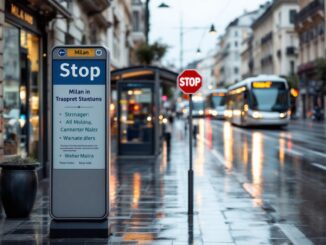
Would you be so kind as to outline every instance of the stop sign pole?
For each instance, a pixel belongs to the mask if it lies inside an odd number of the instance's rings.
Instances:
[[[192,122],[192,106],[193,108],[192,101],[192,94],[190,94],[189,97],[189,160],[188,179],[188,214],[191,215],[193,214],[193,210],[194,194],[194,184],[193,177],[194,179],[193,172],[193,167],[192,148],[193,127]]]
[[[201,88],[202,84],[202,78],[200,74],[195,70],[185,70],[178,76],[177,80],[178,86],[184,94],[189,94],[189,158],[188,181],[188,215],[193,215],[194,199],[194,181],[193,168],[192,147],[192,135],[193,131],[192,118],[192,109],[193,105],[192,100],[192,94],[197,92]]]

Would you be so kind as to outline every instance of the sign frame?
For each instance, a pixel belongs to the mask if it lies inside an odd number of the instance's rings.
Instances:
[[[50,58],[50,69],[51,82],[50,103],[51,113],[50,111],[51,118],[50,123],[51,127],[50,132],[50,195],[50,209],[49,213],[51,218],[58,221],[97,221],[106,220],[108,217],[110,208],[109,191],[109,185],[110,167],[111,147],[110,118],[110,112],[108,103],[110,103],[110,97],[109,99],[110,91],[110,53],[108,48],[104,46],[98,45],[57,45],[52,48]],[[105,95],[104,99],[105,119],[105,124],[104,131],[105,129],[104,160],[105,168],[103,169],[105,174],[105,182],[104,180],[105,188],[105,193],[103,193],[105,201],[104,206],[104,212],[102,216],[96,217],[73,217],[75,216],[67,217],[60,217],[54,214],[53,193],[54,159],[54,146],[53,142],[54,118],[54,80],[53,67],[54,61],[53,55],[56,50],[63,49],[95,49],[97,48],[104,49],[106,53],[105,56],[105,73]],[[84,59],[80,56],[76,58],[82,60],[87,60],[87,58]],[[83,171],[91,170],[93,169],[83,169]],[[76,60],[73,57],[69,60]]]

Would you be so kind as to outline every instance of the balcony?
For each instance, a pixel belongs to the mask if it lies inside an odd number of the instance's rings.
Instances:
[[[296,26],[301,26],[299,25],[306,21],[308,22],[312,22],[313,19],[324,19],[324,2],[321,0],[314,0],[300,11],[296,16],[295,20]]]
[[[229,55],[229,51],[230,50],[226,49],[222,51],[222,57],[224,58],[228,56]]]
[[[273,63],[273,55],[271,54],[269,55],[268,55],[261,59],[261,64],[262,66],[269,65]]]
[[[111,0],[80,0],[79,2],[83,7],[83,8],[87,14],[87,15],[92,16],[92,15],[101,14],[104,10],[110,6]]]
[[[265,35],[265,36],[261,38],[261,45],[265,45],[267,42],[272,41],[273,37],[273,33],[271,32],[269,32],[269,33]]]

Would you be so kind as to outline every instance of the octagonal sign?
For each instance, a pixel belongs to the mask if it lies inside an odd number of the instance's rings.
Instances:
[[[202,86],[202,77],[197,71],[192,69],[187,69],[189,70],[185,70],[178,76],[177,80],[178,86],[184,94],[193,94],[197,92]]]

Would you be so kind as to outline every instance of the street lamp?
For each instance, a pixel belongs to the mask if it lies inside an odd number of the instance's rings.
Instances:
[[[184,42],[183,38],[185,33],[184,29],[188,30],[204,30],[204,31],[201,37],[196,53],[199,56],[201,53],[201,48],[200,50],[201,44],[202,42],[208,29],[208,33],[212,35],[215,35],[217,32],[215,28],[214,24],[211,24],[210,28],[206,27],[208,26],[198,27],[184,27],[183,25],[182,16],[181,14],[180,29],[180,57],[179,55],[180,62],[180,70],[184,69],[183,68],[184,48]]]
[[[157,7],[160,8],[168,8],[171,7],[163,2]]]
[[[217,32],[213,23],[210,27],[209,33],[212,35],[215,35]]]
[[[149,5],[150,0],[146,0],[145,5],[145,37],[147,45],[149,42],[149,33],[150,25],[149,20],[150,16]],[[159,7],[157,8],[169,8],[170,6],[163,2],[157,6]]]

